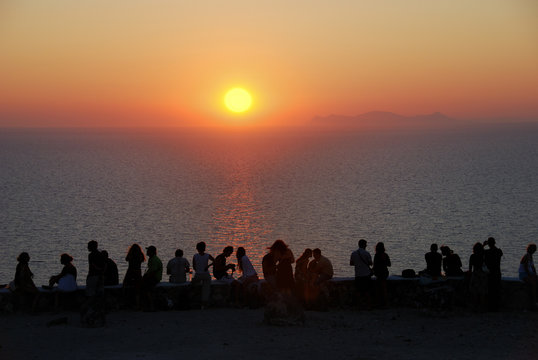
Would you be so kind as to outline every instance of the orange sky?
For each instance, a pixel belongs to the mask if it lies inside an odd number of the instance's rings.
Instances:
[[[406,115],[439,111],[456,118],[538,118],[538,3],[534,0],[484,0],[422,1],[415,0],[355,1],[94,1],[82,3],[68,0],[44,1],[3,0],[0,4],[0,126],[167,126],[231,124],[293,125],[303,123],[316,115],[339,114],[354,115],[374,110],[390,111]],[[226,89],[240,85],[250,90],[254,98],[252,110],[242,115],[233,115],[224,109],[222,101]]]

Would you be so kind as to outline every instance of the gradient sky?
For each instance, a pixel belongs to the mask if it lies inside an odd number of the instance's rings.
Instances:
[[[534,0],[482,0],[420,1],[416,0],[344,1],[236,1],[129,1],[3,0],[0,4],[0,126],[148,126],[201,125],[227,123],[298,124],[318,115],[339,114],[354,115],[374,110],[384,110],[409,115],[439,111],[456,118],[538,119],[538,2]],[[243,86],[251,91],[255,101],[252,110],[243,115],[231,115],[221,104],[225,91],[232,86]]]

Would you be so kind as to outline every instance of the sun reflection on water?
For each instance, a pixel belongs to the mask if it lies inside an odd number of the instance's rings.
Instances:
[[[255,267],[261,271],[261,259],[264,255],[266,239],[273,232],[273,227],[267,220],[254,187],[251,182],[252,174],[245,162],[237,161],[226,173],[226,184],[222,189],[229,189],[215,194],[214,203],[214,209],[212,214],[213,226],[210,236],[212,245],[220,253],[225,246],[234,246],[234,251],[239,247],[244,247],[248,256]],[[235,263],[235,258],[228,261]]]

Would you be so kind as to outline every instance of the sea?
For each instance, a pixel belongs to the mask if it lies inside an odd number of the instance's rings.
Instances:
[[[95,239],[117,264],[122,280],[127,267],[125,256],[130,245],[136,243],[144,247],[155,245],[165,266],[179,247],[191,261],[197,242],[206,241],[208,253],[217,256],[225,246],[243,247],[261,276],[261,259],[275,239],[286,241],[296,258],[307,248],[318,248],[332,261],[336,277],[352,277],[354,272],[348,261],[359,239],[365,238],[373,256],[376,243],[383,242],[392,261],[391,274],[396,275],[409,268],[419,271],[425,268],[424,256],[432,243],[447,245],[460,256],[466,270],[473,245],[493,236],[503,251],[502,268],[503,276],[517,276],[518,265],[528,243],[538,241],[538,125],[508,125],[504,124],[440,130],[378,131],[372,130],[324,131],[302,128],[273,130],[159,129],[0,129],[0,285],[13,280],[19,252],[30,253],[30,265],[36,285],[46,284],[50,276],[61,272],[60,254],[71,253],[79,273],[79,284],[84,284],[87,271],[87,242]]]

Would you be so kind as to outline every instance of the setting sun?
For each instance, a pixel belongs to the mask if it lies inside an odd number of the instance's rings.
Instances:
[[[252,102],[252,98],[248,91],[242,88],[233,88],[226,93],[224,101],[227,108],[232,111],[237,113],[241,113],[247,111],[251,106]]]

